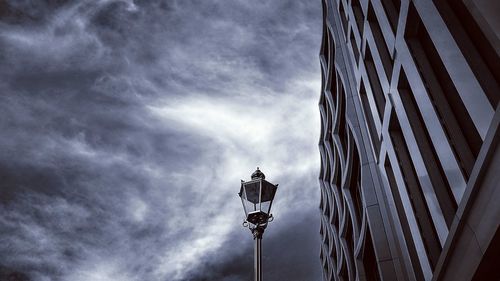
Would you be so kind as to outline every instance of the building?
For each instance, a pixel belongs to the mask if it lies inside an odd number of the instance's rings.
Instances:
[[[320,54],[322,74],[322,91],[319,104],[322,122],[322,131],[319,144],[322,165],[320,175],[321,201],[320,205],[322,246],[320,256],[326,280],[500,280],[500,243],[500,164],[499,133],[500,109],[500,0],[323,0],[323,38]]]

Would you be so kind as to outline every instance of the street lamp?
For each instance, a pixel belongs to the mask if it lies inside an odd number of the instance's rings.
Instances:
[[[278,186],[265,180],[265,176],[258,168],[251,176],[251,180],[247,182],[241,180],[241,186],[239,194],[242,202],[246,218],[243,225],[251,230],[255,243],[254,261],[255,277],[254,281],[262,281],[261,250],[261,242],[264,231],[268,223],[272,221],[274,217],[270,213],[271,206]]]

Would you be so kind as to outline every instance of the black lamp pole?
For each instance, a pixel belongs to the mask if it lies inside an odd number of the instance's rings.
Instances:
[[[255,281],[262,281],[262,240],[263,234],[269,222],[273,221],[273,216],[269,213],[278,185],[272,184],[265,180],[265,176],[258,168],[251,176],[251,181],[246,182],[242,180],[239,195],[242,201],[246,217],[243,225],[250,228],[255,241],[254,258]]]
[[[255,276],[254,280],[257,281],[262,281],[262,237],[264,232],[265,226],[260,228],[260,226],[256,228],[251,230],[254,237],[255,242],[254,253],[254,271]]]

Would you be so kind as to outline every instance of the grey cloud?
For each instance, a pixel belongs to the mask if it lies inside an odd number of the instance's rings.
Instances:
[[[319,75],[316,56],[320,41],[319,3],[295,1],[101,1],[3,1],[0,7],[0,60],[0,130],[0,279],[29,280],[238,280],[252,275],[250,234],[239,228],[242,212],[235,194],[239,178],[247,177],[255,165],[264,163],[284,188],[274,209],[281,218],[268,230],[269,255],[277,259],[269,264],[269,273],[273,280],[295,280],[291,276],[302,278],[298,271],[318,277],[316,250],[317,226],[308,222],[316,220],[317,171],[315,137],[310,124],[319,124],[314,107]],[[309,211],[296,222],[291,217],[291,201]],[[241,135],[258,123],[261,138]],[[291,245],[297,250],[279,258]],[[250,104],[256,105],[245,113],[243,108]]]

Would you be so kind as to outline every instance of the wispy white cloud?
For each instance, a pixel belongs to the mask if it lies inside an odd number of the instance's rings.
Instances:
[[[319,138],[319,124],[317,118],[316,95],[303,93],[312,93],[319,85],[317,78],[310,81],[295,83],[289,95],[246,96],[236,99],[232,99],[194,95],[172,101],[166,101],[161,105],[149,106],[151,111],[164,121],[165,126],[199,135],[213,143],[206,148],[215,151],[218,155],[216,160],[209,164],[215,176],[211,181],[194,187],[203,197],[202,201],[197,203],[200,210],[209,210],[215,207],[226,211],[208,215],[203,212],[189,219],[190,223],[209,223],[198,236],[179,244],[175,251],[168,254],[166,260],[171,261],[162,268],[169,272],[176,272],[175,276],[180,280],[184,271],[191,267],[196,267],[202,256],[220,248],[225,235],[229,234],[229,229],[236,225],[234,213],[242,213],[238,204],[227,204],[227,198],[234,198],[239,178],[247,178],[256,165],[261,165],[269,178],[282,181],[283,192],[277,199],[276,210],[284,217],[297,210],[286,207],[293,204],[317,205],[317,192],[308,190],[309,195],[303,199],[298,199],[303,187],[292,184],[293,180],[314,175],[318,169],[317,143],[308,141]]]
[[[250,233],[242,228],[243,212],[237,195],[239,180],[248,178],[258,164],[270,180],[281,185],[273,212],[278,218],[269,229],[269,240],[279,233],[284,237],[275,243],[274,251],[283,251],[291,241],[315,241],[317,232],[313,222],[310,229],[283,233],[315,210],[318,198],[316,182],[319,159],[317,148],[319,121],[317,106],[320,83],[316,54],[319,47],[320,27],[319,4],[306,4],[296,1],[147,1],[108,1],[80,1],[39,6],[28,14],[41,11],[36,25],[32,24],[32,16],[14,20],[22,23],[1,22],[0,45],[6,47],[5,63],[0,69],[5,78],[0,84],[0,110],[8,117],[0,119],[0,127],[7,137],[0,137],[0,173],[6,176],[0,191],[1,228],[0,247],[0,268],[25,272],[35,280],[221,280],[239,280],[248,275],[241,252],[251,245]],[[305,243],[298,246],[301,256],[288,253],[298,265],[282,273],[276,265],[275,277],[310,270],[316,275],[316,250]],[[273,259],[272,263],[282,265],[287,259]]]

